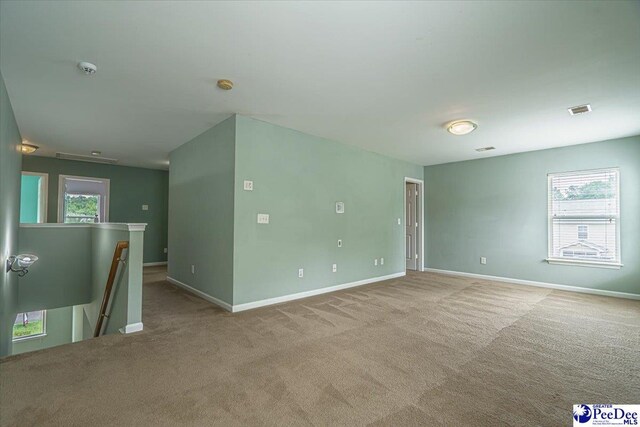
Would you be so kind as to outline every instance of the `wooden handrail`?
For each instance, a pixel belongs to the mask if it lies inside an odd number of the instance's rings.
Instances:
[[[116,245],[106,286],[103,298],[94,333],[94,337],[98,337],[100,335],[104,318],[107,317],[106,312],[110,298],[119,263],[124,261],[121,257],[124,249],[128,249],[129,245],[129,241],[119,241]]]

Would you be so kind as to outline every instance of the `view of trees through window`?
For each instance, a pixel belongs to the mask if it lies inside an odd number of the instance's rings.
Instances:
[[[572,200],[607,199],[612,197],[614,193],[614,186],[615,182],[612,176],[608,181],[601,180],[585,182],[578,185],[571,185],[563,189],[557,187],[553,188],[553,197],[554,201]]]
[[[99,218],[100,195],[87,195],[65,194],[65,223],[75,223],[98,222]]]

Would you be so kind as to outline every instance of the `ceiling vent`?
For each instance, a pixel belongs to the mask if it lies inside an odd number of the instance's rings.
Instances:
[[[576,106],[569,108],[568,107],[568,111],[572,116],[575,115],[582,114],[593,111],[592,110],[590,104],[586,104],[584,105]]]
[[[73,154],[67,153],[57,152],[55,156],[59,159],[79,161],[108,164],[115,164],[119,161],[117,159],[95,156],[90,156]]]
[[[490,147],[484,147],[475,149],[475,151],[480,152],[488,151],[493,150],[496,148],[492,146],[488,146]]]

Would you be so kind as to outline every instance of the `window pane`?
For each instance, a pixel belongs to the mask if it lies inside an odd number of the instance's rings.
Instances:
[[[617,235],[619,208],[618,183],[619,177],[617,168],[608,170],[586,171],[569,174],[550,174],[549,185],[549,194],[550,236],[551,241],[549,257],[594,260],[606,262],[619,262]]]
[[[45,333],[45,310],[38,311],[34,311],[17,314],[13,327],[13,338],[15,339],[28,338],[26,337],[41,335]]]

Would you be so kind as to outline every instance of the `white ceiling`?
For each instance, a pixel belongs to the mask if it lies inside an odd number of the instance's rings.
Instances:
[[[86,154],[95,149],[123,164],[165,169],[169,152],[235,112],[423,165],[434,164],[581,143],[640,134],[640,2],[271,2],[253,3],[232,2],[2,1],[0,8],[0,64],[22,136],[43,148],[37,153],[50,156],[57,151]],[[461,137],[448,134],[442,127],[447,121],[469,117],[480,125],[474,133]],[[97,63],[98,73],[90,78],[75,69],[80,59]],[[591,102],[594,112],[571,118],[565,108]],[[236,87],[228,93],[214,87],[218,78],[232,78]],[[496,146],[496,151],[477,153],[475,147]]]

